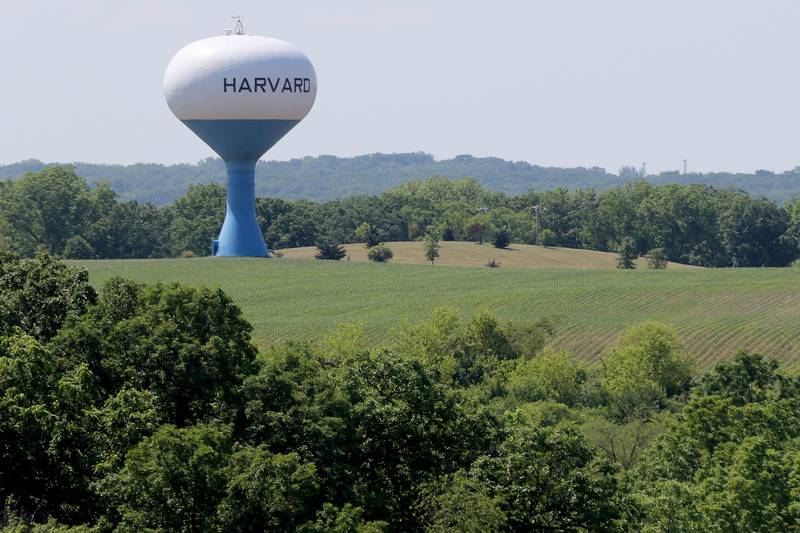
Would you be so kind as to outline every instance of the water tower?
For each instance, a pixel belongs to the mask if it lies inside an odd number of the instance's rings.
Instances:
[[[255,166],[260,157],[306,116],[315,101],[317,86],[315,71],[309,59],[292,44],[276,39],[245,34],[239,20],[235,29],[222,36],[195,41],[177,52],[168,65],[164,80],[164,90],[167,102],[174,115],[215,151],[225,162],[227,169],[227,213],[218,238],[212,245],[212,255],[267,257],[268,251],[255,216]]]

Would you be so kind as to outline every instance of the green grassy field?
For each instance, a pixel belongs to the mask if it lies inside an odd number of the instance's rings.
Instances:
[[[201,258],[193,259],[90,261],[71,262],[88,269],[93,283],[99,285],[115,274],[143,282],[171,282],[222,287],[239,304],[254,327],[254,341],[262,346],[290,338],[318,339],[339,322],[361,322],[373,341],[384,341],[401,321],[422,321],[437,306],[452,306],[467,315],[488,308],[504,319],[529,320],[552,318],[558,329],[552,347],[568,349],[588,360],[595,360],[625,326],[647,320],[658,320],[677,326],[689,350],[697,356],[704,367],[742,347],[768,353],[796,367],[800,357],[800,271],[794,269],[700,269],[651,271],[519,269],[505,268],[498,269],[324,261]]]

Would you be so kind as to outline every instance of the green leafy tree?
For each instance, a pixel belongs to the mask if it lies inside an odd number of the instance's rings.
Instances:
[[[8,251],[14,249],[14,243],[11,225],[4,217],[2,206],[0,206],[0,250]],[[0,195],[4,194],[4,188],[0,185]]]
[[[330,503],[325,503],[313,522],[307,522],[298,529],[301,533],[381,533],[389,529],[389,524],[383,521],[367,521],[364,517],[364,512],[362,508],[353,506],[349,503],[339,508]]]
[[[65,361],[31,337],[24,335],[0,337],[0,420],[0,502],[10,497],[17,501],[19,515],[39,522],[50,516],[69,522],[84,520],[98,511],[90,485],[98,450],[92,445],[96,419],[92,408],[99,394],[94,377],[84,364],[70,368]]]
[[[723,266],[727,262],[719,228],[719,210],[730,201],[717,196],[729,194],[725,192],[718,193],[708,187],[700,185],[668,185],[650,189],[637,208],[641,227],[639,231],[640,252],[654,248],[663,249],[667,259],[684,263],[697,264],[709,266]]]
[[[787,266],[798,256],[797,243],[788,241],[784,238],[790,227],[790,215],[770,201],[762,199],[754,200],[740,194],[724,208],[720,208],[720,230],[723,244],[730,255],[731,265],[742,267]]]
[[[97,445],[102,449],[102,461],[96,465],[97,472],[110,473],[120,469],[124,462],[126,452],[139,442],[143,437],[151,435],[163,424],[165,415],[160,411],[158,397],[150,391],[133,388],[123,388],[114,395],[107,397],[103,404],[96,412],[98,419]]]
[[[292,344],[273,348],[257,375],[250,376],[246,383],[246,426],[244,434],[248,442],[267,445],[272,452],[285,454],[302,451],[304,460],[315,463],[320,480],[320,500],[332,502],[340,499],[342,494],[349,493],[353,482],[353,463],[357,462],[356,445],[352,430],[352,418],[349,413],[350,404],[333,386],[337,382],[336,367],[331,364],[331,353],[319,354],[310,344]]]
[[[516,402],[521,403],[543,400],[549,400],[573,406],[581,402],[581,393],[583,385],[588,378],[588,370],[570,354],[565,352],[547,352],[521,362],[509,376],[508,389],[509,396]]]
[[[177,200],[172,207],[171,238],[171,247],[173,255],[178,255],[184,251],[190,251],[199,256],[211,255],[211,240],[216,238],[221,227],[225,213],[226,199],[226,190],[220,185],[214,183],[205,185],[191,185],[185,195]]]
[[[447,241],[453,241],[457,240],[455,231],[452,225],[446,225],[442,233],[442,240]]]
[[[247,440],[265,444],[274,453],[301,452],[305,460],[316,464],[320,483],[320,500],[342,505],[342,500],[364,509],[366,515],[390,522],[398,529],[418,523],[412,511],[418,486],[430,472],[436,475],[466,466],[487,444],[487,426],[492,420],[452,388],[436,381],[420,362],[390,353],[354,353],[345,360],[315,351],[309,345],[293,345],[274,350],[257,376],[247,381]]]
[[[627,471],[634,467],[642,453],[650,446],[652,442],[665,428],[666,424],[665,417],[657,414],[646,419],[636,418],[621,423],[611,420],[600,414],[593,414],[586,417],[582,422],[580,430],[587,442],[600,454],[613,464],[617,464]]]
[[[479,244],[483,245],[487,230],[487,226],[484,222],[477,221],[470,224],[467,231],[468,233],[467,235],[469,240],[479,240]]]
[[[683,348],[677,332],[673,328],[657,323],[651,322],[629,328],[619,338],[616,345],[601,359],[600,384],[617,412],[616,416],[625,418],[634,414],[640,409],[652,407],[665,399],[687,391],[691,382],[693,363],[683,352]]]
[[[80,201],[87,192],[86,182],[75,173],[74,167],[66,165],[48,167],[38,172],[28,173],[13,182],[6,192],[8,196],[3,202],[4,218],[11,226],[15,250],[26,256],[32,256],[38,249],[57,254],[61,254],[68,239],[73,235],[79,232],[83,224],[81,207],[84,202]]]
[[[553,230],[545,229],[540,232],[539,237],[539,241],[543,247],[551,247],[556,245],[557,241],[557,236]]]
[[[425,254],[426,260],[433,265],[435,261],[439,256],[439,239],[433,228],[429,228],[429,230],[426,236],[424,243]]]
[[[502,323],[490,312],[479,313],[467,321],[461,319],[457,312],[448,308],[437,308],[433,312],[430,320],[413,325],[405,324],[396,331],[392,349],[403,356],[418,358],[431,367],[436,368],[441,380],[466,387],[478,384],[495,374],[505,363],[521,356],[531,356],[541,349],[551,332],[551,326],[548,322],[522,323]]]
[[[118,502],[118,509],[121,514],[123,530],[152,530],[193,532],[206,531],[219,531],[221,517],[216,509],[226,494],[226,468],[230,452],[230,436],[224,431],[213,426],[194,426],[181,429],[166,424],[153,435],[144,439],[128,453],[123,468],[108,486],[109,493],[107,497]]]
[[[778,362],[758,354],[742,350],[735,353],[730,361],[722,361],[715,366],[714,371],[704,376],[696,391],[700,395],[715,395],[730,399],[735,405],[739,406],[755,402],[763,402],[769,397],[776,394],[781,386],[785,388],[789,385],[788,379],[780,374]]]
[[[319,241],[327,239],[339,242],[351,242],[352,232],[342,232],[341,222],[329,220],[327,224],[323,223],[323,215],[321,206],[312,202],[301,200],[294,202],[286,202],[282,200],[270,198],[258,198],[256,204],[257,219],[258,219],[268,245],[277,249],[314,245]]]
[[[421,505],[427,531],[441,533],[456,531],[474,533],[507,531],[506,516],[502,509],[503,502],[499,496],[490,497],[488,487],[471,478],[462,470],[425,487],[422,492]]]
[[[517,354],[513,345],[505,330],[494,315],[488,312],[479,313],[469,321],[462,321],[456,312],[447,308],[439,308],[434,311],[430,321],[412,326],[405,325],[397,333],[396,349],[402,354],[412,354],[438,370],[445,382],[468,386],[478,384],[499,365],[501,361],[515,358]]]
[[[78,235],[74,235],[67,240],[64,248],[63,255],[66,259],[94,259],[96,256],[94,249],[84,238]]]
[[[367,248],[370,248],[379,244],[382,240],[383,235],[374,224],[368,222],[364,222],[355,229],[355,237],[358,242],[364,242]]]
[[[800,434],[800,396],[796,384],[756,357],[741,355],[733,361],[719,366],[707,377],[705,389],[689,402],[668,428],[643,455],[636,468],[637,489],[643,496],[642,501],[645,507],[645,531],[678,530],[727,531],[790,531],[800,527],[800,509],[795,503],[800,492],[798,445]],[[751,389],[740,378],[751,374],[760,384]]]
[[[296,453],[286,454],[273,454],[262,446],[256,448],[246,447],[236,451],[231,456],[227,470],[228,479],[225,496],[220,505],[219,516],[222,530],[228,532],[273,531],[280,532],[296,530],[298,525],[312,516],[319,490],[319,481],[315,466],[302,461]]]
[[[449,308],[443,307],[434,309],[430,319],[416,324],[402,324],[394,334],[395,339],[391,349],[403,356],[420,359],[427,365],[438,368],[447,379],[455,379],[458,372],[458,354],[466,349],[466,328],[457,312]]]
[[[93,287],[89,284],[87,271],[66,266],[51,256],[42,254],[31,260],[24,260],[8,255],[0,256],[0,333],[9,333],[16,327],[40,340],[47,340],[54,336],[70,315],[80,315],[85,313],[90,306],[96,302],[97,295]]]
[[[625,237],[621,242],[618,249],[617,268],[628,270],[636,268],[636,260],[638,257],[633,239],[629,237]]]
[[[115,202],[105,215],[93,222],[84,232],[98,258],[158,258],[171,255],[171,240],[172,212],[169,208],[157,208],[149,204],[141,204],[135,202]],[[180,251],[192,251],[185,249]]]
[[[511,415],[506,428],[507,436],[499,446],[496,455],[481,457],[472,465],[469,476],[487,489],[490,497],[497,498],[506,517],[509,529],[513,531],[577,530],[625,530],[624,522],[635,509],[624,493],[624,487],[618,474],[610,464],[596,458],[576,429],[568,427],[557,429],[529,426],[518,412]]]
[[[166,420],[179,426],[187,425],[195,421],[219,419],[235,420],[242,410],[243,378],[253,372],[256,350],[250,340],[251,326],[243,319],[241,311],[222,290],[188,288],[175,284],[170,286],[156,285],[144,288],[117,278],[106,283],[100,302],[90,313],[61,331],[53,343],[61,353],[73,354],[88,363],[106,391],[115,392],[127,386],[152,391],[159,399],[159,408]]]
[[[13,497],[19,507],[19,513],[25,515],[35,510],[37,500],[43,500],[47,494],[46,487],[54,476],[50,456],[47,452],[51,434],[55,428],[49,393],[60,366],[59,361],[34,338],[24,335],[0,337],[0,383],[4,384],[0,390],[0,462],[1,483],[0,490],[3,506],[7,498]]]
[[[509,231],[505,228],[499,228],[493,233],[492,243],[494,247],[502,249],[503,248],[507,248],[510,243],[511,236]]]
[[[545,319],[541,320],[527,322],[519,321],[512,321],[503,325],[503,333],[508,340],[516,356],[527,358],[533,357],[543,349],[547,341],[553,334],[555,330],[553,324],[550,320]]]
[[[320,344],[322,349],[325,354],[337,360],[346,360],[354,355],[368,351],[368,339],[364,329],[363,325],[354,323],[340,323],[321,340]]]
[[[646,257],[648,266],[648,268],[655,270],[666,269],[668,265],[666,253],[663,248],[655,248],[647,253]]]
[[[352,489],[355,496],[354,503],[364,508],[367,515],[381,517],[398,529],[410,529],[417,522],[412,512],[424,475],[440,475],[468,465],[488,444],[487,424],[492,420],[476,406],[468,404],[462,395],[435,380],[419,361],[403,359],[389,352],[360,356],[340,369],[341,394],[351,405],[349,411],[354,423],[352,430],[356,445],[352,466],[356,475]]]

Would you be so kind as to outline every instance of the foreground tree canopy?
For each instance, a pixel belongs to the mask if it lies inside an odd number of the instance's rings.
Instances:
[[[515,196],[488,191],[472,179],[433,178],[404,183],[378,196],[357,196],[320,203],[263,198],[257,199],[256,213],[267,243],[272,249],[363,242],[370,246],[389,241],[421,240],[431,236],[445,240],[472,240],[504,247],[511,242],[623,252],[626,257],[646,256],[695,265],[752,267],[789,265],[800,256],[800,210],[797,199],[781,207],[768,200],[752,198],[743,192],[700,185],[654,185],[641,181],[599,192],[591,189],[532,192]],[[53,166],[0,184],[0,245],[28,258],[41,251],[72,259],[111,258],[142,258],[210,254],[211,239],[217,236],[225,213],[225,189],[218,184],[194,185],[171,205],[161,207],[133,202],[121,202],[107,185],[91,186],[69,166]]]
[[[23,532],[42,525],[53,531],[505,531],[784,531],[800,529],[800,382],[761,355],[741,351],[703,376],[697,374],[674,329],[651,322],[630,328],[596,365],[585,365],[569,353],[546,350],[551,323],[506,323],[485,312],[467,319],[441,308],[427,321],[401,326],[384,346],[370,347],[360,326],[344,323],[318,344],[294,340],[258,353],[250,340],[250,326],[223,291],[172,285],[143,286],[117,277],[95,294],[84,273],[41,255],[30,261],[5,255],[0,262],[0,496],[4,526]]]

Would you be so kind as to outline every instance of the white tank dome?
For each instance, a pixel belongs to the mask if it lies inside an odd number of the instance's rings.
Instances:
[[[168,65],[163,84],[168,106],[181,121],[206,120],[302,120],[315,102],[317,87],[316,75],[310,60],[295,46],[285,41],[259,36],[234,34],[195,41],[177,52]]]

